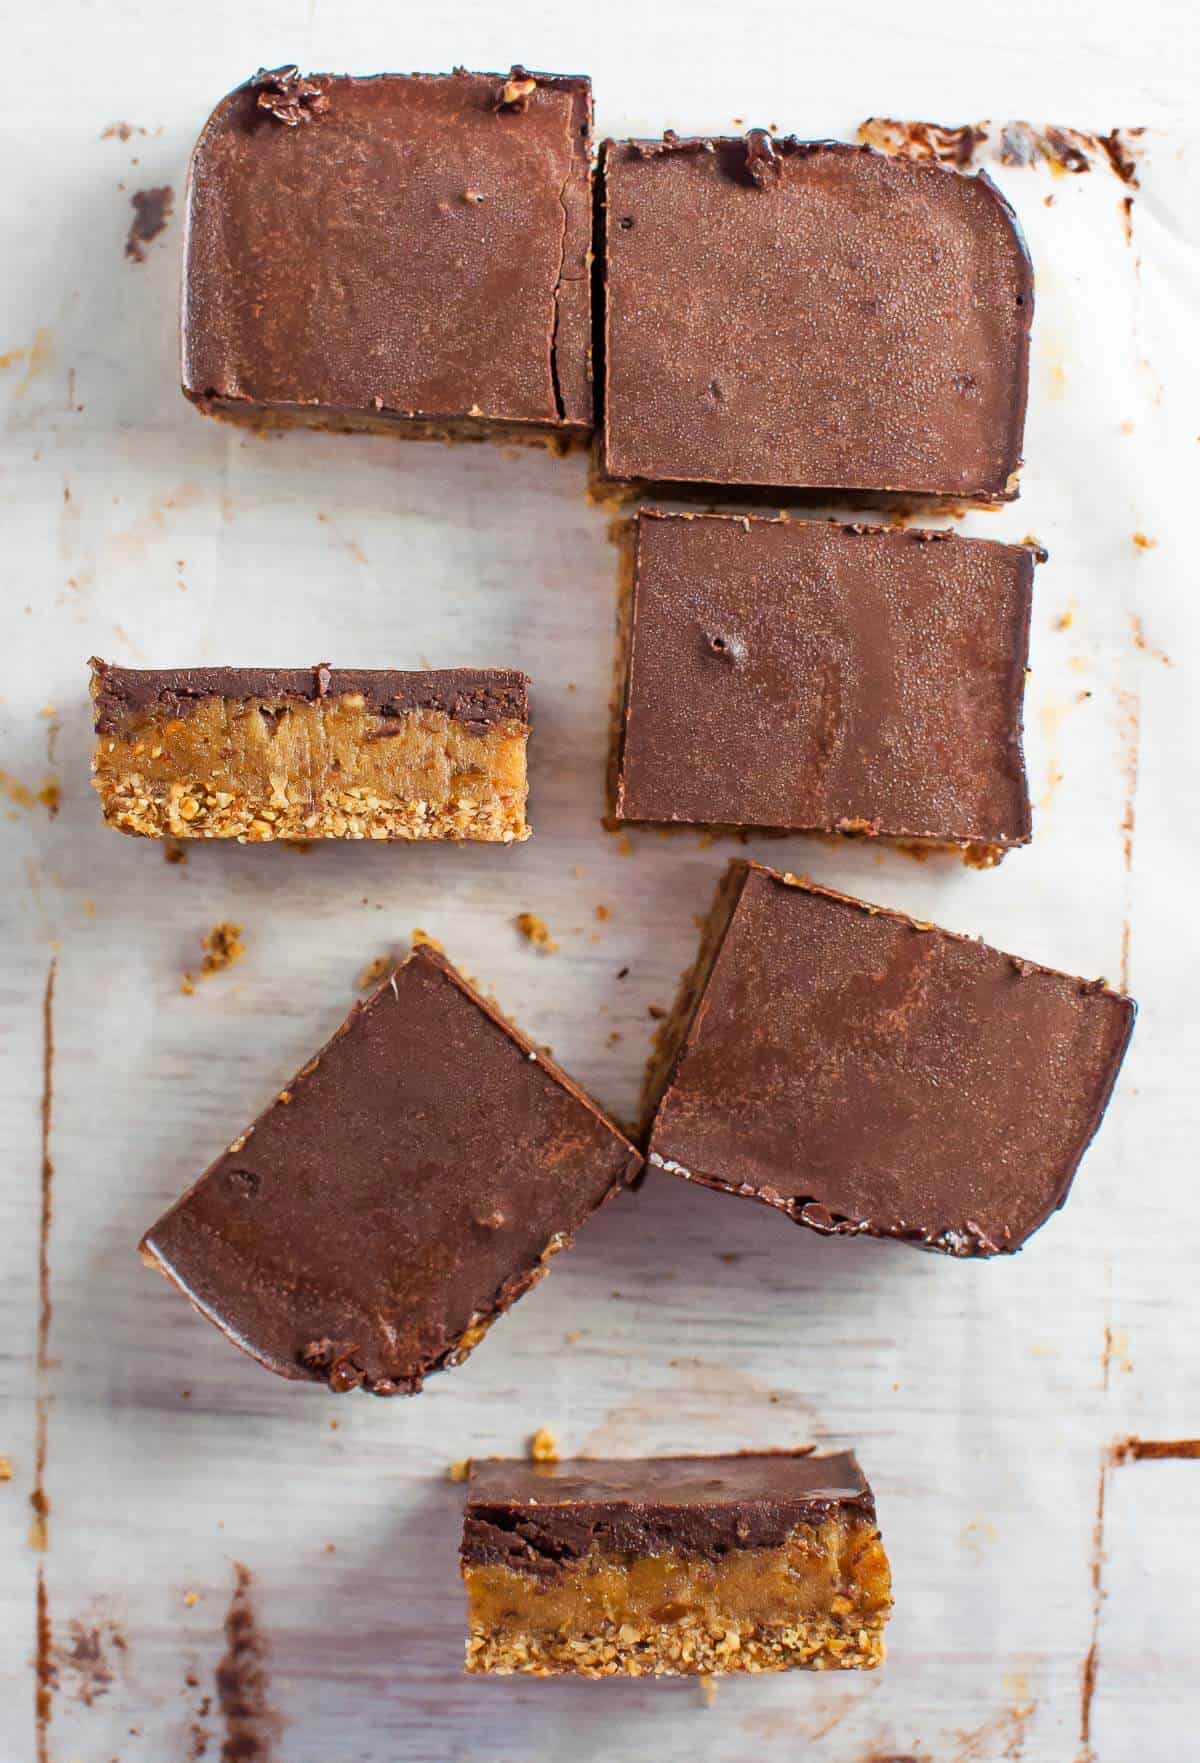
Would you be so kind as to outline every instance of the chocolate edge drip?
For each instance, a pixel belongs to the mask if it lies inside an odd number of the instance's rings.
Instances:
[[[96,734],[113,733],[129,715],[161,713],[176,717],[186,716],[198,700],[215,697],[249,701],[288,698],[309,702],[361,693],[368,712],[384,718],[419,710],[442,711],[458,722],[488,726],[507,721],[528,724],[528,676],[518,670],[458,669],[415,671],[336,669],[322,663],[307,669],[201,668],[197,669],[137,669],[113,666],[96,657],[91,659]]]

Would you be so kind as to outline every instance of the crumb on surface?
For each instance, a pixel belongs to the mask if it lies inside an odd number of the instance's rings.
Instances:
[[[611,910],[606,904],[598,903],[594,909],[595,918],[601,922],[605,922],[609,920],[611,916]]]
[[[13,1477],[13,1471],[10,1459],[6,1456],[0,1455],[0,1482],[5,1482],[10,1481]]]
[[[530,1459],[536,1462],[555,1463],[559,1461],[558,1439],[548,1428],[541,1427],[531,1436],[528,1443],[528,1451]]]
[[[357,974],[355,983],[357,988],[361,990],[367,989],[385,976],[392,964],[392,957],[386,953],[377,957]]]
[[[169,864],[185,864],[187,860],[187,853],[181,842],[167,835],[163,841],[163,851],[164,861]]]
[[[649,1017],[657,1021],[662,1021],[667,1017],[668,1011],[660,1005],[652,1003],[647,1008]]]
[[[221,922],[214,926],[202,939],[203,955],[199,977],[208,977],[231,966],[242,958],[246,952],[245,946],[241,939],[241,926],[230,922]],[[196,975],[185,971],[180,986],[184,995],[194,995]]]
[[[1138,550],[1147,551],[1156,548],[1158,541],[1139,530],[1134,532],[1132,536],[1132,543]]]
[[[523,912],[516,915],[515,923],[521,934],[542,953],[551,953],[557,951],[559,946],[552,938],[544,920],[537,915],[529,912]]]
[[[468,1479],[470,1459],[460,1459],[450,1463],[447,1472],[449,1480],[456,1483],[462,1483]]]
[[[1075,616],[1073,609],[1068,608],[1055,620],[1055,628],[1061,631],[1069,629],[1074,623]]]
[[[192,1608],[199,1603],[199,1594],[193,1590],[188,1590],[183,1595],[183,1601],[186,1607]]]
[[[707,1673],[699,1674],[698,1681],[705,1706],[711,1708],[716,1703],[718,1686],[714,1676]]]

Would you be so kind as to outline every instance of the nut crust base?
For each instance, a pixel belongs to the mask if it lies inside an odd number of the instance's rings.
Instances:
[[[518,1631],[492,1636],[473,1624],[466,1645],[466,1670],[470,1673],[553,1675],[569,1674],[586,1677],[715,1675],[732,1672],[760,1673],[792,1669],[827,1670],[874,1669],[886,1657],[881,1625],[849,1632],[833,1617],[811,1618],[784,1625],[732,1623],[720,1628],[689,1622],[640,1626],[603,1623],[594,1633],[583,1637],[550,1636]]]

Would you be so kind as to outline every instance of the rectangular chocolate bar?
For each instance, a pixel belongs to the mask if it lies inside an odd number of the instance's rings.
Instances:
[[[694,1183],[758,1200],[822,1234],[888,1237],[958,1256],[1012,1254],[1065,1202],[1081,1157],[1101,1122],[1132,1032],[1135,1004],[1103,984],[1071,977],[936,927],[741,860],[731,865],[717,899],[696,968],[681,992],[651,1084],[650,1164]]]
[[[292,65],[260,73],[217,104],[194,149],[186,198],[182,333],[182,390],[205,412],[258,424],[389,430],[410,435],[567,439],[592,427],[590,308],[591,194],[591,93],[587,78],[526,72],[302,77]]]
[[[757,128],[741,139],[606,142],[602,148],[605,380],[598,469],[611,482],[669,485],[702,493],[735,489],[787,495],[836,490],[995,502],[1014,497],[1023,436],[1033,295],[1031,264],[1012,211],[985,174],[970,177],[934,163],[892,158],[852,145],[776,138]]]
[[[116,667],[93,657],[92,691],[97,735],[92,775],[108,823],[126,833],[155,838],[234,838],[242,842],[324,839],[522,841],[530,835],[524,809],[527,795],[528,677],[516,671],[460,669],[422,672],[334,669],[324,664],[304,669],[205,668],[157,670]]]
[[[1029,840],[1031,827],[1021,739],[1034,549],[958,537],[949,532],[716,515],[670,514],[653,508],[638,514],[614,806],[617,819],[845,833],[959,847],[981,862]]]
[[[876,1522],[874,1498],[854,1455],[783,1452],[616,1461],[584,1459],[553,1464],[495,1460],[472,1462],[461,1553],[468,1603],[468,1672],[646,1676],[875,1667],[884,1657],[883,1629],[891,1609],[890,1570]]]
[[[462,1362],[501,1314],[545,1275],[549,1257],[565,1247],[594,1210],[639,1176],[643,1159],[614,1124],[433,948],[420,944],[301,1070],[144,1238],[142,1253],[238,1346],[280,1376],[384,1395],[417,1393],[427,1375]]]

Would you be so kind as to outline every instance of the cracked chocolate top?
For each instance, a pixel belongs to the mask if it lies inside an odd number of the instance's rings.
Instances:
[[[583,1459],[547,1464],[515,1460],[472,1461],[461,1553],[465,1565],[499,1565],[546,1576],[595,1550],[644,1556],[666,1553],[719,1556],[732,1550],[779,1547],[797,1525],[815,1525],[842,1511],[874,1523],[874,1499],[855,1457],[850,1451],[818,1457],[807,1451],[782,1451],[721,1456],[621,1460]]]
[[[602,457],[606,475],[619,480],[790,490],[859,489],[993,500],[1006,498],[1021,455],[1033,293],[1031,265],[1011,209],[988,179],[842,144],[775,138],[753,129],[745,139],[604,143],[601,162],[605,204],[605,389]]]
[[[259,75],[221,101],[206,124],[193,154],[186,206],[183,311],[183,387],[196,402],[316,407],[317,412],[409,415],[590,428],[591,97],[587,79],[536,73],[348,76],[300,74],[288,67]]]
[[[283,1377],[326,1382],[337,1391],[363,1386],[380,1395],[417,1392],[425,1376],[464,1357],[490,1323],[543,1275],[547,1254],[566,1245],[592,1211],[640,1172],[641,1156],[580,1090],[428,946],[418,946],[365,1004],[357,1004],[336,1034],[146,1236],[143,1247],[194,1303],[240,1347]]]
[[[936,532],[643,510],[637,523],[636,578],[616,809],[626,819],[864,832],[1004,847],[1029,840],[1031,819],[1020,736],[1034,557],[1030,549]]]
[[[1132,1031],[1135,1004],[1103,984],[1060,973],[913,919],[747,863],[736,863],[714,963],[666,1082],[649,1137],[650,1164],[700,1183],[762,1200],[821,1233],[889,1236],[962,1257],[1014,1252],[1065,1201],[1082,1154],[1100,1124]]]
[[[92,657],[92,693],[97,734],[116,732],[128,718],[186,716],[199,700],[213,697],[270,704],[293,698],[312,702],[358,694],[369,712],[384,719],[416,710],[440,711],[458,721],[483,728],[502,722],[528,723],[528,676],[514,670],[464,669],[417,671],[338,669],[321,663],[303,670],[211,667],[190,669],[141,669],[118,667]]]

